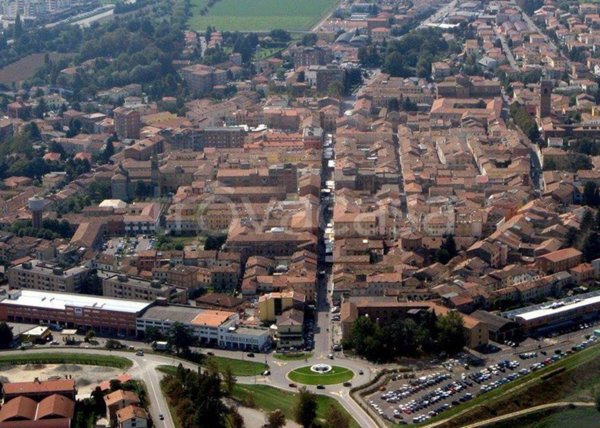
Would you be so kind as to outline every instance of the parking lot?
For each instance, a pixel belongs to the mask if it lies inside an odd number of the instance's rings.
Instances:
[[[112,238],[105,243],[103,248],[106,253],[110,255],[124,256],[127,255],[134,255],[141,251],[149,250],[153,248],[155,243],[155,238],[152,236],[141,235],[136,237],[116,238]]]
[[[502,350],[489,358],[486,367],[470,367],[464,359],[444,361],[432,370],[418,374],[414,379],[406,379],[399,375],[396,380],[391,380],[384,389],[377,392],[366,398],[369,405],[383,418],[402,424],[421,423],[479,395],[485,393],[553,363],[566,355],[584,349],[598,340],[589,328],[557,345],[539,344],[540,348],[532,345],[533,340],[528,340],[526,344],[517,348],[503,347]],[[549,338],[546,342],[553,342]],[[526,352],[524,348],[530,348]]]

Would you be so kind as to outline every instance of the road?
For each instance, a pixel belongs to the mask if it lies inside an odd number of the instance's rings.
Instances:
[[[504,36],[498,31],[497,34],[501,42],[502,47],[504,51],[508,61],[510,65],[514,70],[519,70],[518,65],[510,48]]]
[[[172,418],[165,398],[160,389],[160,381],[162,374],[156,370],[159,365],[171,365],[175,366],[182,362],[184,367],[194,370],[198,370],[198,365],[180,360],[167,355],[147,353],[143,356],[138,356],[131,352],[121,351],[109,351],[105,349],[88,349],[61,347],[53,348],[41,347],[27,350],[26,352],[78,353],[93,354],[104,353],[127,358],[132,361],[132,367],[126,371],[135,378],[143,381],[147,386],[150,406],[149,411],[156,427],[170,428],[174,426]],[[302,366],[319,362],[333,363],[328,359],[316,355],[307,361],[279,361],[270,354],[265,356],[265,360],[269,365],[271,376],[260,376],[238,377],[237,381],[241,384],[263,384],[295,393],[295,388],[289,387],[288,372]],[[318,390],[313,386],[308,387],[313,393],[330,396],[335,399],[348,411],[361,427],[369,428],[377,426],[371,418],[349,395],[349,388],[338,385],[332,385],[323,390]],[[375,371],[364,362],[340,358],[336,359],[333,364],[350,369],[356,374],[353,380],[353,386],[361,385],[367,382]],[[240,359],[240,353],[233,351],[211,350],[215,355]],[[2,354],[10,354],[21,355],[24,351],[17,350],[2,352]],[[262,362],[261,354],[257,354],[256,361]],[[164,416],[163,422],[159,418],[159,413]],[[363,370],[364,375],[358,375],[359,370]]]
[[[435,23],[439,22],[443,15],[453,9],[457,5],[457,0],[455,0],[440,8],[438,11],[426,19],[420,24],[418,28],[425,28],[428,24]]]

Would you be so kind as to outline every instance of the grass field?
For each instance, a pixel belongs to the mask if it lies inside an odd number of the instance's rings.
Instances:
[[[288,353],[284,354],[278,353],[273,354],[274,358],[284,361],[292,361],[303,360],[311,357],[312,353],[297,352],[295,353]]]
[[[264,385],[249,385],[235,384],[233,392],[233,397],[244,404],[252,403],[258,408],[265,412],[269,412],[278,409],[282,410],[288,419],[293,420],[293,410],[295,394],[272,387]],[[326,396],[317,395],[317,418],[324,419],[327,410],[330,405],[334,405],[347,414],[346,410],[334,399]],[[351,418],[350,428],[359,428],[359,425]]]
[[[213,26],[222,31],[248,31],[265,32],[275,29],[284,29],[290,31],[308,30],[331,10],[338,0],[305,0],[301,1],[293,0],[220,0],[210,9],[207,15],[202,16],[198,13],[207,0],[192,0],[194,5],[192,9],[193,15],[189,21],[190,28],[199,31],[205,31],[208,26]]]
[[[337,384],[351,380],[355,376],[351,370],[337,366],[332,366],[332,370],[327,373],[316,373],[310,370],[310,366],[305,366],[289,372],[288,376],[292,381],[309,385],[316,385],[320,384],[325,385]]]
[[[114,367],[123,369],[131,367],[132,364],[130,360],[126,358],[108,355],[80,354],[46,353],[33,353],[27,354],[25,350],[23,355],[0,355],[0,366],[7,365],[38,364],[79,364]]]
[[[232,372],[235,376],[254,376],[259,375],[268,369],[268,365],[263,363],[245,360],[240,360],[223,357],[213,356],[209,356],[206,361],[214,361],[218,368],[219,372],[224,372],[228,366]]]
[[[523,428],[561,428],[573,426],[575,420],[577,428],[597,428],[600,424],[600,413],[596,410],[592,408],[579,408],[575,409],[563,409],[551,411],[546,411],[525,416],[496,424],[490,425],[490,428],[512,428],[516,427]]]

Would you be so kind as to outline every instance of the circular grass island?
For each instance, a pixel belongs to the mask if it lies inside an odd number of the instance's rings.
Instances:
[[[331,366],[331,369],[323,372],[315,371],[312,366],[306,366],[290,371],[288,374],[289,379],[294,382],[309,385],[329,385],[342,383],[350,380],[354,377],[354,373],[350,370],[339,366]]]

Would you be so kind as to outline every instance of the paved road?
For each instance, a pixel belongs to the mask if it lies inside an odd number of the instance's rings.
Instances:
[[[138,356],[131,352],[119,351],[110,351],[103,349],[57,348],[50,349],[46,347],[30,349],[25,352],[83,353],[90,354],[106,353],[130,359],[134,365],[126,371],[135,378],[141,379],[147,386],[150,406],[149,410],[156,427],[170,428],[174,426],[166,400],[160,389],[160,381],[162,374],[155,369],[161,365],[177,365],[181,362],[184,367],[194,370],[198,369],[198,365],[188,362],[182,361],[166,355],[147,353],[143,356]],[[271,376],[266,377],[260,376],[238,377],[238,382],[242,384],[264,384],[295,393],[296,388],[290,388],[287,373],[293,369],[318,362],[332,362],[325,358],[313,357],[307,361],[280,361],[272,357],[272,355],[267,355],[265,359],[270,366]],[[377,426],[371,418],[349,395],[349,389],[340,385],[332,385],[323,390],[318,390],[314,387],[307,387],[315,393],[329,396],[337,400],[354,418],[361,427],[368,428]],[[356,386],[366,383],[373,373],[368,365],[360,361],[345,359],[336,359],[333,363],[351,370],[356,374],[352,384]],[[240,352],[217,350],[212,350],[215,355],[240,359]],[[14,354],[21,355],[23,351],[5,351],[3,354]],[[258,363],[263,361],[261,354],[257,354],[255,359]],[[159,421],[159,414],[164,415],[164,421]],[[358,375],[359,370],[364,370],[364,375]]]

